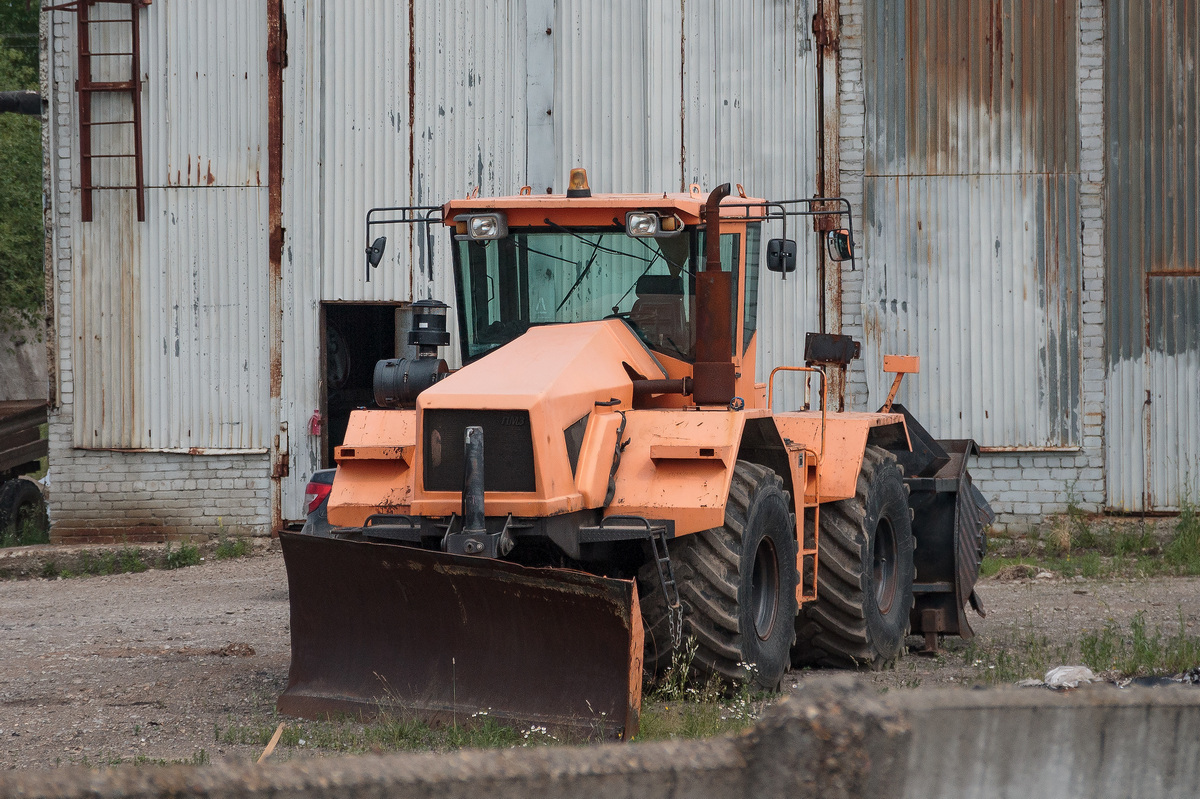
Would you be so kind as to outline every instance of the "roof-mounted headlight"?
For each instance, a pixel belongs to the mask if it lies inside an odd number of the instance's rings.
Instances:
[[[507,220],[504,213],[495,212],[482,214],[463,214],[455,217],[455,226],[456,238],[465,238],[476,241],[488,241],[506,238],[508,234]]]
[[[654,211],[631,211],[626,214],[626,233],[632,237],[666,237],[675,235],[681,232],[685,226],[682,221],[677,215],[663,216]]]

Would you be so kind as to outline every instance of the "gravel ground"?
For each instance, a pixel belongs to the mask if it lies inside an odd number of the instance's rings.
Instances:
[[[287,586],[281,553],[274,551],[241,560],[209,562],[186,569],[85,578],[0,581],[0,768],[41,768],[83,763],[99,765],[140,760],[195,761],[256,758],[261,746],[222,743],[221,731],[240,726],[275,726],[272,703],[285,684],[289,660]],[[989,660],[999,651],[1019,652],[1034,632],[1052,648],[1075,645],[1082,631],[1101,628],[1109,619],[1125,627],[1136,612],[1145,610],[1148,626],[1162,625],[1165,632],[1177,633],[1181,610],[1190,635],[1200,635],[1200,578],[1088,581],[1048,579],[1014,581],[984,580],[978,589],[989,611],[986,619],[971,618],[978,635],[972,646],[952,639],[938,658],[907,655],[894,670],[865,675],[882,690],[901,690],[919,685],[974,684],[987,679]],[[785,680],[785,690],[792,690],[806,676],[801,672]]]

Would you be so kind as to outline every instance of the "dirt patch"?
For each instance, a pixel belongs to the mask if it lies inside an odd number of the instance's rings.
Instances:
[[[105,765],[122,762],[249,760],[257,757],[281,720],[289,726],[272,760],[319,755],[328,751],[293,722],[274,715],[274,701],[286,684],[289,656],[287,587],[282,555],[271,551],[260,557],[210,562],[184,569],[84,578],[0,582],[0,768],[40,768],[71,764]],[[864,675],[880,690],[902,690],[920,685],[975,685],[1043,677],[1044,667],[1077,662],[1082,636],[1115,624],[1125,629],[1140,612],[1147,627],[1174,634],[1181,622],[1188,635],[1200,637],[1200,578],[1185,577],[1130,580],[1039,579],[1035,576],[1003,581],[988,578],[978,587],[989,616],[971,619],[978,636],[969,642],[950,638],[935,658],[907,654],[893,670]],[[805,680],[810,673],[797,671],[784,679],[786,691]]]

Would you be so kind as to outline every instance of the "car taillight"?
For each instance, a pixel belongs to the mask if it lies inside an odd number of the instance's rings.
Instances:
[[[311,482],[306,485],[305,493],[306,513],[311,513],[316,510],[319,506],[331,492],[332,486],[327,484]]]

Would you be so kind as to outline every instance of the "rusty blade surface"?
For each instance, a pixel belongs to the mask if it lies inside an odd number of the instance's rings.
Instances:
[[[312,718],[344,713],[371,717],[382,712],[439,723],[467,723],[480,711],[502,723],[567,728],[588,737],[629,739],[636,734],[641,696],[642,624],[634,583],[566,570],[529,568],[498,560],[448,554],[395,545],[281,533],[281,540],[289,582],[292,655],[288,686],[276,704],[282,714]]]

